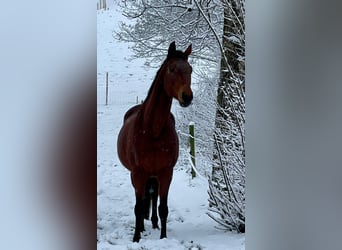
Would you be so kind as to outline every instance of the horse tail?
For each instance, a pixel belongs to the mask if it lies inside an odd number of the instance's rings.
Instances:
[[[150,217],[150,211],[151,201],[152,203],[152,214],[157,212],[156,211],[159,185],[158,181],[156,177],[150,177],[147,181],[145,187],[145,203],[144,207],[145,207],[144,211],[145,219],[149,219]]]

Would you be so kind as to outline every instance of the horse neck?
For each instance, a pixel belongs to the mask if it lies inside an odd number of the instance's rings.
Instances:
[[[162,67],[158,72],[156,77],[152,85],[152,88],[150,93],[145,101],[143,105],[143,130],[152,132],[153,137],[158,137],[165,126],[168,119],[169,119],[172,101],[172,99],[166,93],[163,86],[163,77],[162,79],[164,69]]]

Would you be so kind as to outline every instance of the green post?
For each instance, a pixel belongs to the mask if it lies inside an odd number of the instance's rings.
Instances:
[[[190,152],[191,160],[193,164],[194,168],[196,166],[195,161],[195,151],[194,128],[194,124],[195,123],[191,122],[189,124],[189,134]],[[196,173],[193,167],[192,166],[191,171],[192,178],[196,177]]]
[[[107,107],[108,103],[108,72],[106,72],[106,104],[105,104]]]

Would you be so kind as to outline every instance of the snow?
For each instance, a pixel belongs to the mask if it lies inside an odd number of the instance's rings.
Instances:
[[[99,10],[97,15],[98,19],[97,35],[98,45],[97,51],[98,61],[97,90],[98,94],[97,115],[98,154],[97,167],[97,228],[98,250],[139,249],[191,249],[240,250],[245,249],[245,235],[222,231],[216,228],[217,224],[206,214],[208,210],[208,183],[206,178],[200,177],[192,179],[189,173],[190,163],[175,166],[174,174],[169,193],[169,214],[167,226],[167,239],[159,239],[160,233],[159,229],[152,229],[151,221],[145,220],[145,230],[139,243],[132,242],[135,221],[134,210],[135,200],[134,191],[131,185],[129,171],[123,167],[117,156],[116,143],[117,136],[122,124],[123,115],[127,110],[145,97],[156,72],[156,69],[150,69],[143,66],[144,60],[140,58],[130,62],[128,59],[132,53],[129,49],[129,44],[119,42],[113,38],[113,32],[118,26],[119,21],[125,20],[118,10],[114,1],[107,1],[108,11]],[[108,86],[109,91],[108,106],[105,105],[106,72],[108,72],[109,81]],[[174,109],[180,108],[178,103],[174,102]]]

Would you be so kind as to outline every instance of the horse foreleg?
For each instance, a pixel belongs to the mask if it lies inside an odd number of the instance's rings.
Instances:
[[[170,173],[170,171],[165,171],[162,176],[159,177],[159,186],[160,186],[159,190],[160,200],[160,204],[158,208],[159,215],[161,222],[161,233],[160,237],[161,239],[167,237],[166,232],[167,226],[166,228],[168,213],[168,203],[167,205],[169,187],[171,182],[172,176],[172,169]]]
[[[143,230],[143,202],[141,197],[136,197],[136,202],[134,210],[135,215],[136,219],[135,227],[135,231],[133,239],[133,242],[139,242],[140,238],[141,238],[140,234]]]
[[[160,238],[166,238],[166,226],[168,214],[168,212],[167,197],[164,197],[160,199],[160,204],[158,208],[160,220],[161,220],[161,231]]]
[[[132,183],[135,189],[136,203],[134,209],[135,216],[136,218],[135,227],[135,231],[133,239],[133,242],[139,242],[139,241],[141,237],[140,233],[145,230],[144,229],[144,202],[143,197],[145,193],[145,184],[146,180],[139,172],[131,173]]]

